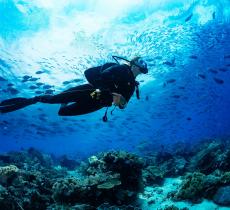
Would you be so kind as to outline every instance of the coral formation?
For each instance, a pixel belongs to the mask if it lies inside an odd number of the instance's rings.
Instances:
[[[84,164],[80,170],[82,177],[85,175],[85,178],[69,178],[61,180],[55,183],[53,187],[53,195],[54,199],[58,202],[64,202],[68,203],[83,202],[92,204],[96,206],[100,205],[102,201],[103,202],[108,202],[112,204],[116,204],[120,205],[125,204],[129,204],[133,200],[135,201],[138,192],[142,191],[142,169],[143,165],[142,160],[138,157],[134,155],[121,151],[117,152],[100,153],[98,156],[93,156],[88,159],[88,163]]]
[[[33,148],[19,152],[10,152],[6,154],[0,155],[0,203],[1,209],[8,210],[21,209],[28,210],[45,209],[49,210],[54,209],[114,209],[139,209],[138,195],[143,192],[145,186],[154,186],[154,191],[158,196],[162,195],[162,190],[156,187],[162,185],[167,177],[177,177],[180,175],[183,179],[181,183],[175,183],[176,191],[167,192],[165,199],[171,199],[172,202],[186,200],[190,202],[197,203],[201,202],[203,198],[212,200],[221,205],[230,206],[229,197],[230,174],[229,167],[229,146],[224,146],[219,142],[199,143],[199,146],[192,148],[190,152],[184,148],[173,151],[163,151],[154,153],[150,156],[143,158],[133,154],[122,151],[103,152],[92,156],[80,163],[65,156],[58,158],[43,154]],[[157,197],[151,197],[151,193],[146,192],[142,194],[147,197],[149,206],[154,205],[158,202]],[[162,209],[180,209],[175,205],[169,205]]]
[[[176,199],[189,199],[195,202],[195,201],[199,200],[202,196],[201,193],[204,187],[204,183],[205,175],[201,173],[197,172],[193,172],[195,173],[189,174],[187,175],[184,180],[178,192],[176,193],[175,198]]]

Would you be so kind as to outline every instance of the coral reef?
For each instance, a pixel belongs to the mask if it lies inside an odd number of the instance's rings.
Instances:
[[[206,149],[202,148],[201,152],[200,150],[195,156],[194,155],[191,159],[188,167],[189,171],[199,171],[205,174],[208,174],[212,172],[216,169],[216,164],[215,164],[217,160],[216,160],[218,156],[222,153],[220,145],[217,143],[212,143],[208,145]]]
[[[5,185],[10,185],[13,180],[17,175],[19,171],[19,169],[14,165],[8,165],[10,166],[0,167],[0,184]]]
[[[100,153],[98,156],[93,156],[88,159],[88,163],[86,163],[79,169],[82,174],[83,178],[65,178],[55,183],[53,187],[53,198],[58,202],[73,203],[77,203],[81,202],[86,203],[90,203],[91,205],[98,206],[103,202],[108,202],[111,204],[115,204],[119,205],[130,204],[131,200],[136,201],[137,193],[143,191],[142,182],[142,170],[143,164],[141,159],[134,155],[124,152],[121,151],[117,152]]]
[[[201,193],[204,188],[204,183],[205,175],[201,173],[197,172],[196,172],[192,174],[188,174],[185,178],[178,192],[176,193],[175,198],[176,199],[182,199],[180,200],[188,199],[192,200],[194,203],[202,197],[202,195]]]
[[[3,209],[52,209],[51,207],[63,209],[79,209],[83,208],[90,209],[94,209],[104,203],[111,205],[122,205],[127,206],[133,203],[135,205],[138,193],[143,190],[142,177],[143,162],[141,158],[129,153],[120,151],[116,152],[101,153],[96,156],[92,156],[72,173],[66,172],[66,164],[63,165],[63,157],[58,160],[65,168],[52,166],[53,160],[49,157],[42,154],[38,151],[34,149],[29,149],[28,151],[16,152],[12,152],[6,155],[1,159],[4,166],[0,167],[0,205],[6,207]],[[65,161],[70,168],[75,168],[75,163],[67,161],[67,157],[64,157]]]
[[[77,209],[141,209],[139,201],[139,195],[142,194],[146,197],[148,206],[154,205],[159,201],[158,196],[166,196],[160,200],[168,199],[172,202],[183,201],[183,200],[195,203],[200,203],[204,198],[211,200],[220,205],[230,206],[229,198],[230,190],[230,175],[229,166],[230,152],[229,145],[223,145],[221,141],[201,142],[189,150],[182,143],[182,149],[178,148],[174,150],[156,152],[144,158],[124,151],[119,151],[103,152],[92,156],[80,163],[79,161],[70,159],[66,156],[57,158],[50,155],[46,155],[33,148],[19,152],[11,152],[0,155],[0,209],[9,210],[20,209],[29,210],[58,209],[62,210]],[[168,178],[181,176],[183,181],[177,182],[170,186],[177,190],[165,192],[160,188]],[[187,208],[178,208],[177,205],[166,205],[162,210],[169,209],[182,210]],[[152,186],[154,190],[147,192],[145,187]]]

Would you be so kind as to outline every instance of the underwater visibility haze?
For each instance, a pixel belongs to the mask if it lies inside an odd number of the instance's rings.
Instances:
[[[188,162],[188,168],[198,172],[190,180],[196,179],[200,184],[204,176],[213,173],[209,169],[215,166],[203,167],[208,162],[214,159],[212,155],[214,151],[222,151],[226,158],[220,163],[222,172],[229,173],[230,152],[224,149],[229,148],[230,126],[230,0],[59,0],[0,0],[0,101],[17,97],[24,97],[28,98],[45,94],[57,94],[69,88],[88,83],[83,73],[86,69],[109,62],[114,62],[112,56],[120,56],[130,60],[136,56],[140,56],[147,62],[149,73],[138,77],[140,92],[140,101],[134,94],[125,109],[116,108],[111,115],[112,107],[108,111],[108,122],[101,121],[107,108],[86,115],[66,117],[58,116],[59,105],[38,103],[20,110],[0,115],[0,153],[7,154],[11,151],[25,151],[38,157],[38,151],[56,156],[63,156],[69,159],[82,160],[91,156],[90,163],[99,165],[103,162],[110,163],[111,159],[122,155],[123,160],[130,159],[135,172],[140,175],[141,164],[130,153],[147,158],[145,164],[152,164],[150,158],[156,153],[165,153],[151,167],[160,167],[165,160],[170,160],[169,152],[179,145],[184,145],[188,148],[205,141],[214,142],[203,146],[197,146],[198,150],[181,155]],[[126,183],[121,173],[121,181],[114,174],[109,187],[100,181],[97,189],[109,190],[113,187],[125,186],[125,188],[139,193],[139,182],[132,181]],[[181,175],[178,171],[163,173],[161,169],[151,168],[145,174],[145,187],[157,183],[164,177]],[[222,174],[216,188],[206,192],[213,194],[215,203],[230,207],[230,199],[221,203],[217,198],[221,191],[230,192],[229,181],[224,179],[228,174]],[[196,201],[201,197],[210,198],[204,194],[195,193],[192,199],[184,192],[177,192],[174,198]],[[58,190],[52,194],[54,200],[62,203],[75,204],[67,195],[63,196]],[[146,205],[140,209],[156,209],[161,207],[151,207],[154,203],[145,197],[149,191],[141,198],[148,201]],[[33,205],[29,207],[17,200],[15,209],[35,209]],[[128,204],[119,197],[120,203],[103,197],[102,201],[112,204]],[[96,198],[92,204],[82,196],[80,200],[95,207],[101,205]],[[15,164],[14,173],[21,169],[14,158]],[[48,204],[36,209],[58,209],[58,207],[48,208]],[[155,179],[146,178],[152,169]],[[206,159],[198,161],[195,154],[199,154]],[[53,189],[60,189],[61,182],[53,185]],[[93,156],[103,151],[105,156]],[[11,167],[4,163],[1,167]],[[0,181],[0,185],[4,186],[5,182]],[[91,165],[89,174],[93,174]],[[115,167],[109,167],[119,173]],[[106,173],[105,178],[112,176]],[[194,162],[200,162],[198,167]],[[115,153],[107,154],[110,150]],[[54,177],[61,177],[61,173]],[[110,207],[101,207],[102,210]],[[100,197],[105,192],[100,192]],[[228,183],[227,187],[222,183]]]

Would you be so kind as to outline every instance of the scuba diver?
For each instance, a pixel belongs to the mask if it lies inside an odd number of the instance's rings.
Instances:
[[[136,89],[137,98],[139,99],[139,89],[138,87],[139,83],[135,80],[138,75],[142,73],[144,74],[148,73],[147,63],[140,57],[135,57],[130,61],[121,57],[113,56],[116,63],[106,63],[103,65],[87,69],[84,73],[86,78],[89,83],[74,87],[55,95],[42,95],[31,98],[25,98],[19,97],[6,100],[0,102],[0,113],[5,113],[14,111],[36,103],[38,102],[52,104],[62,104],[57,115],[64,116],[72,116],[85,114],[96,111],[104,107],[107,107],[103,120],[105,123],[107,120],[107,114],[108,108],[113,104],[123,110]],[[119,64],[118,59],[126,60],[127,64]]]

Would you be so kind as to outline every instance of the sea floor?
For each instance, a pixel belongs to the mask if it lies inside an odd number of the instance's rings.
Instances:
[[[83,160],[74,159],[70,159],[66,156],[57,157],[43,153],[34,148],[20,151],[14,151],[0,155],[0,210],[96,210],[206,210],[230,210],[230,138],[225,141],[213,140],[201,142],[192,148],[188,148],[185,144],[176,144],[174,149],[167,151],[160,151],[153,152],[148,156],[142,156],[123,151],[114,151],[102,152]]]
[[[140,194],[139,193],[139,198],[141,205],[141,209],[146,210],[156,210],[165,209],[165,208],[173,205],[174,206],[180,209],[186,208],[190,210],[230,210],[230,207],[222,207],[209,200],[205,199],[200,203],[196,204],[188,202],[183,201],[177,202],[171,200],[168,196],[169,193],[177,190],[180,185],[181,185],[182,181],[181,177],[177,177],[179,178],[166,178],[163,185],[161,186],[156,186],[152,187],[152,186],[145,187],[144,193]]]

